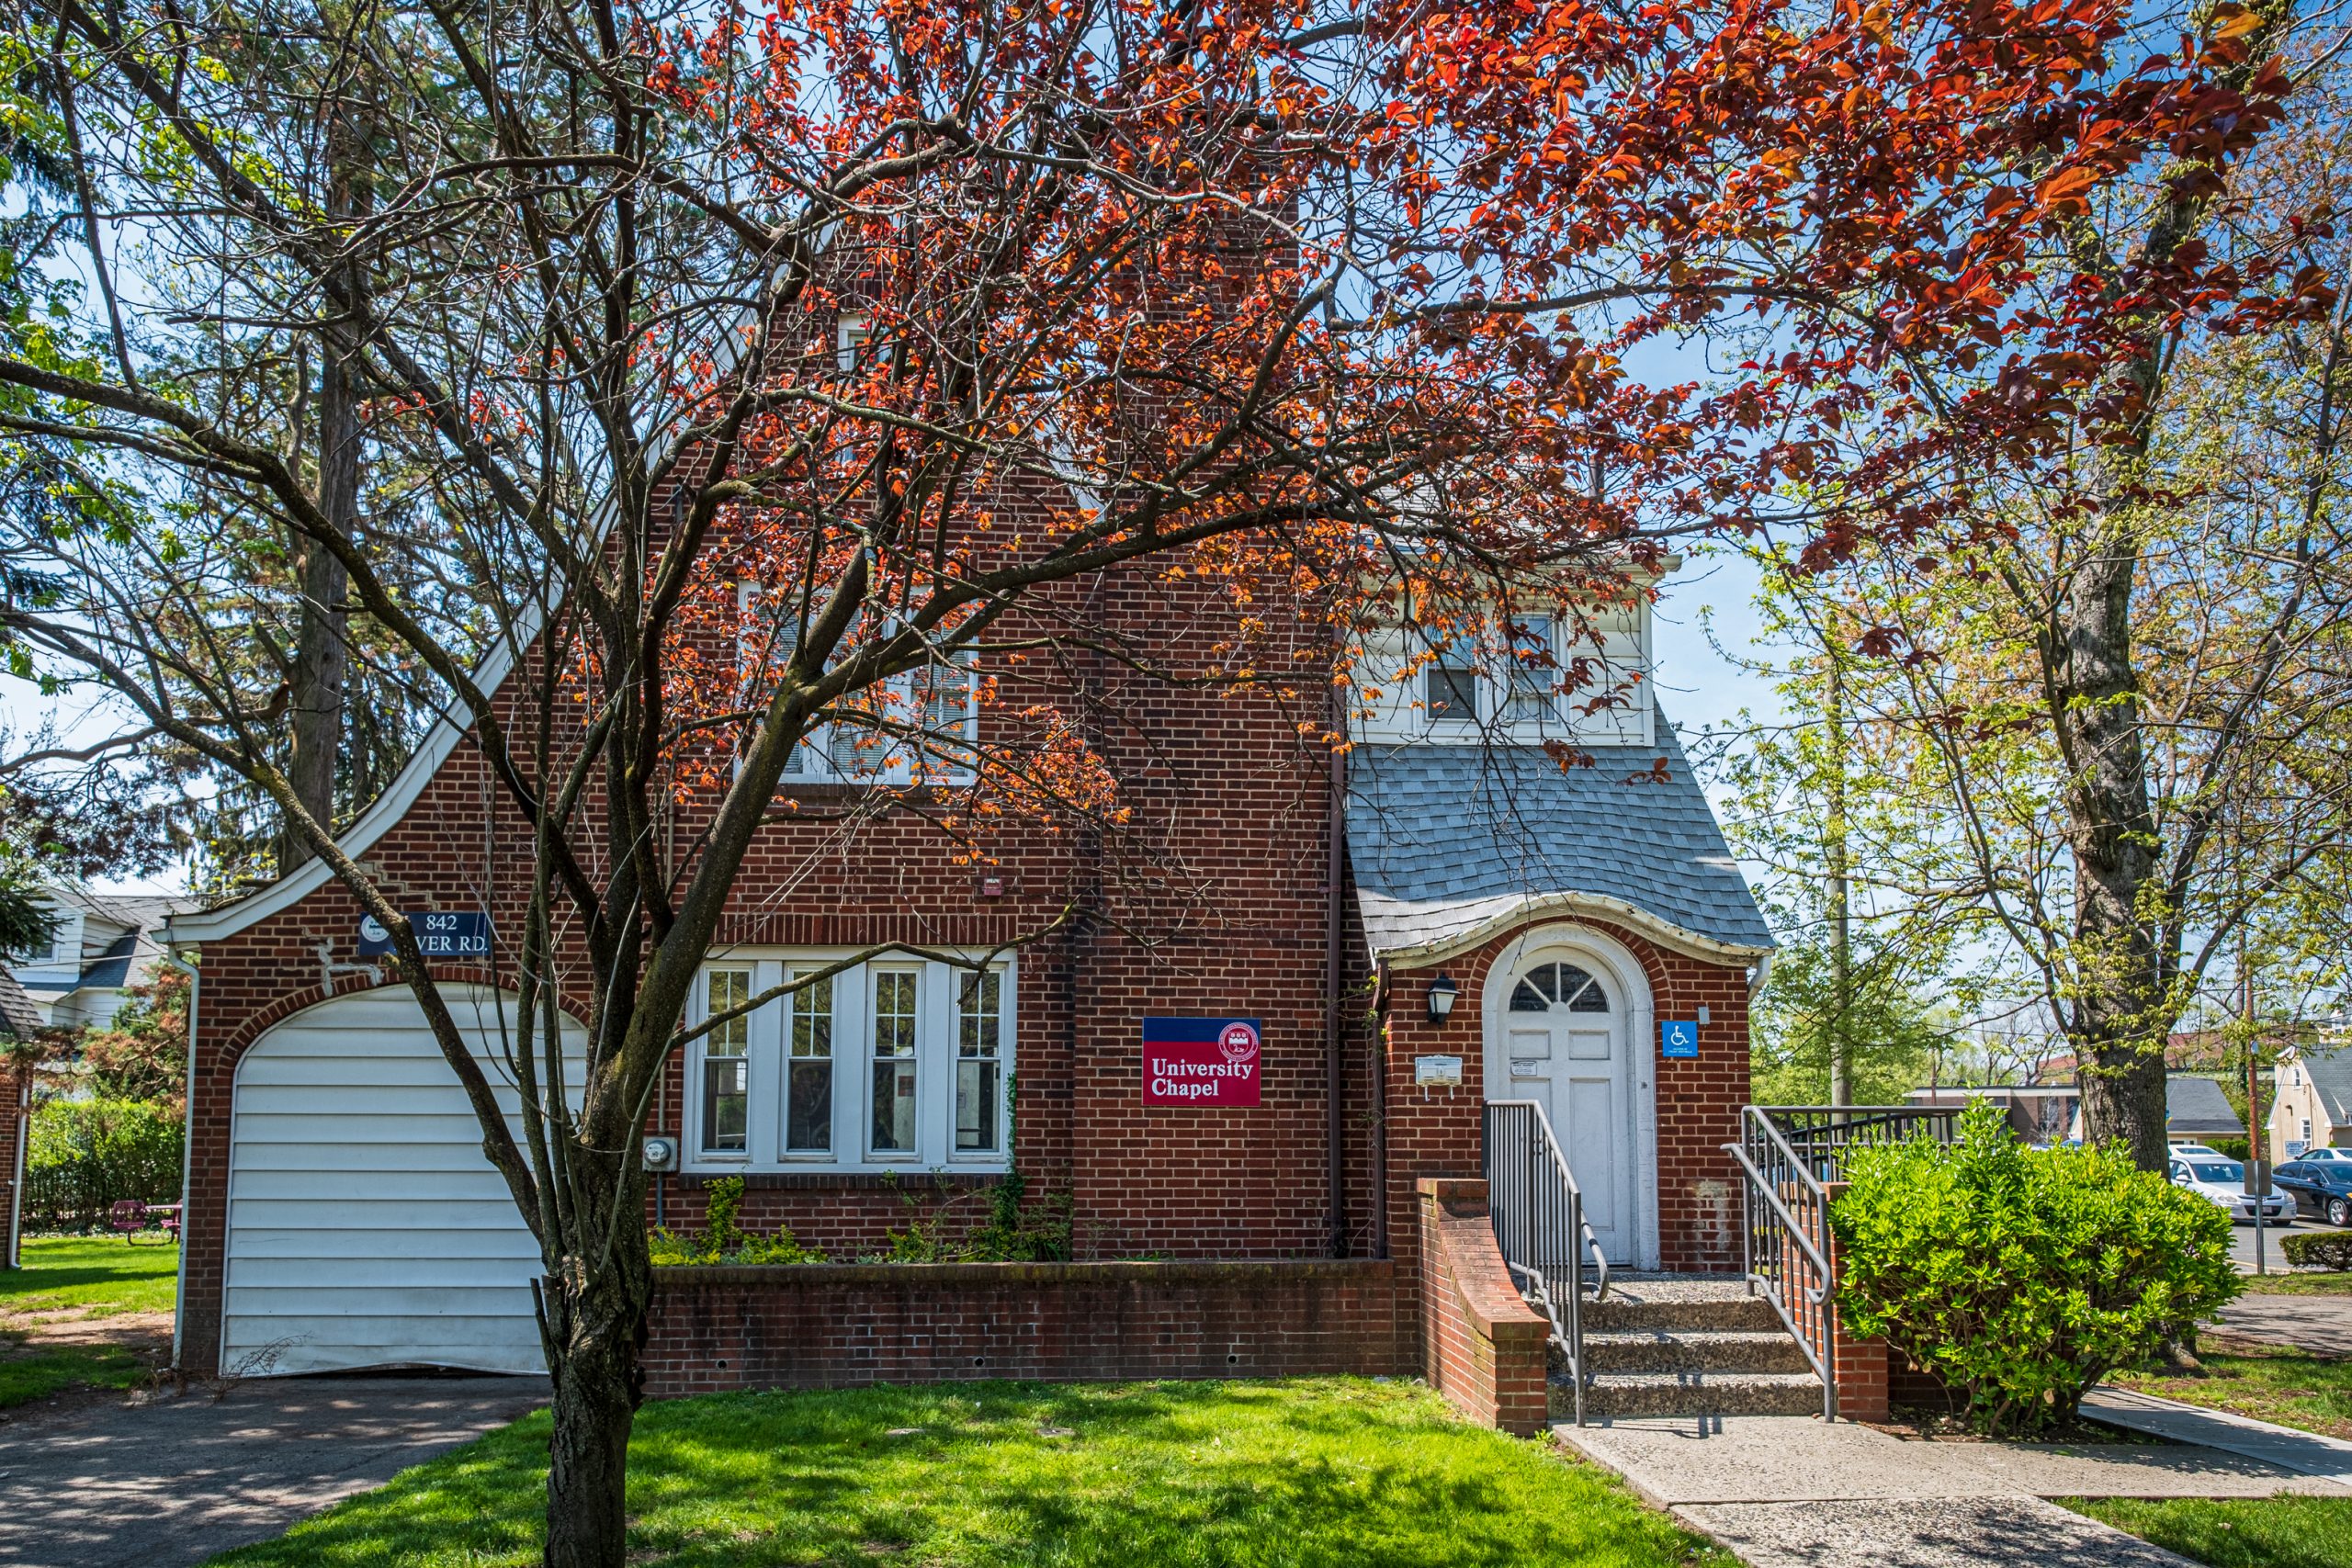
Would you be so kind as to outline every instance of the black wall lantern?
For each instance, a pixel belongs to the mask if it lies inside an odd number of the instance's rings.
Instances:
[[[1427,991],[1427,1007],[1429,1021],[1433,1025],[1442,1025],[1451,1014],[1458,994],[1458,986],[1448,975],[1441,974],[1430,983]]]

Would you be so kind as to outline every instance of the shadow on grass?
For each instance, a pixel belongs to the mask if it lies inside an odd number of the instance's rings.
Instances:
[[[1005,1384],[717,1396],[650,1405],[639,1418],[628,1502],[633,1561],[699,1568],[778,1563],[922,1563],[926,1568],[1272,1568],[1272,1564],[1404,1568],[1574,1562],[1581,1568],[1639,1568],[1702,1560],[1696,1541],[1589,1470],[1455,1419],[1433,1395],[1407,1386],[1322,1379],[1305,1382],[1057,1386]],[[548,1420],[543,1413],[402,1476],[275,1541],[217,1560],[248,1568],[526,1563],[536,1553]]]
[[[66,1304],[88,1304],[116,1294],[153,1294],[156,1286],[175,1277],[179,1260],[177,1245],[133,1247],[115,1238],[28,1238],[21,1246],[22,1268],[0,1270],[0,1310],[37,1310],[40,1303],[55,1298]]]

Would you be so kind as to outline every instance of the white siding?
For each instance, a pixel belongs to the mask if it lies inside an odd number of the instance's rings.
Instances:
[[[405,987],[349,995],[309,1010],[270,1030],[243,1058],[237,1076],[232,1139],[222,1369],[232,1374],[296,1373],[398,1364],[427,1364],[515,1373],[543,1371],[528,1282],[540,1269],[537,1247],[501,1179],[480,1153],[480,1133],[464,1095]],[[495,992],[452,989],[452,1014],[474,1033],[476,1049],[517,1134],[519,1100],[501,1049]]]
[[[1562,667],[1584,659],[1589,684],[1561,698],[1558,712],[1544,720],[1502,724],[1503,675],[1510,665],[1496,655],[1481,660],[1480,725],[1432,723],[1424,708],[1421,672],[1406,672],[1427,645],[1417,634],[1393,629],[1366,640],[1356,671],[1360,708],[1354,719],[1359,738],[1368,740],[1476,744],[1487,739],[1530,745],[1555,739],[1583,746],[1654,745],[1653,704],[1647,686],[1651,629],[1649,607],[1642,604],[1592,614],[1579,633],[1573,622],[1560,621],[1556,656]],[[1581,705],[1611,696],[1618,704],[1593,713],[1580,711]],[[1565,679],[1566,669],[1550,674],[1553,681]]]

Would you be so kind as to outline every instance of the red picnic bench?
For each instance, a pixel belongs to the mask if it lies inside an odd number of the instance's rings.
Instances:
[[[160,1244],[168,1245],[177,1240],[182,1205],[178,1203],[149,1204],[134,1200],[120,1200],[111,1205],[109,1224],[111,1229],[123,1235],[128,1245],[139,1245],[142,1236],[155,1236]],[[156,1223],[150,1227],[151,1215]]]

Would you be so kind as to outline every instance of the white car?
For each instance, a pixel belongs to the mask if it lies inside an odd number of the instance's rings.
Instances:
[[[2177,1158],[2180,1156],[2194,1156],[2214,1159],[2225,1159],[2229,1157],[2211,1146],[2198,1143],[2179,1143],[2169,1145],[2169,1153]]]
[[[2169,1168],[2173,1182],[2205,1197],[2227,1210],[2236,1221],[2250,1224],[2256,1219],[2256,1199],[2245,1190],[2245,1171],[2242,1163],[2220,1156],[2176,1157]],[[2285,1226],[2296,1213],[2294,1199],[2274,1184],[2261,1201],[2261,1218]]]

